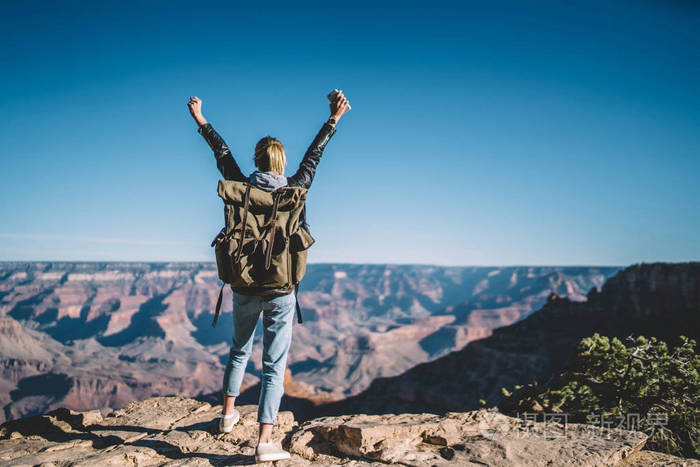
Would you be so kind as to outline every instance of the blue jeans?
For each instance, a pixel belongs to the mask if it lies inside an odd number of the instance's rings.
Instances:
[[[296,297],[294,292],[281,297],[269,298],[241,295],[233,292],[233,336],[229,359],[224,375],[223,394],[230,396],[238,396],[248,360],[251,353],[255,330],[261,311],[264,329],[262,362],[263,368],[258,409],[258,422],[263,423],[274,424],[284,391],[284,376],[292,335],[292,327],[295,309]]]

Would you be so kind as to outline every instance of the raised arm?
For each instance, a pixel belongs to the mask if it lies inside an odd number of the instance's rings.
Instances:
[[[201,108],[202,100],[193,95],[188,103],[188,107],[193,118],[196,122],[198,126],[198,131],[204,138],[214,153],[219,171],[226,180],[244,181],[247,179],[241,171],[225,141],[223,139],[206,120],[203,116]]]
[[[288,185],[309,188],[314,178],[316,169],[326,145],[330,139],[335,134],[337,121],[349,110],[349,104],[341,90],[330,104],[331,115],[328,120],[324,123],[306,152],[303,158],[299,168],[295,174],[288,178]]]

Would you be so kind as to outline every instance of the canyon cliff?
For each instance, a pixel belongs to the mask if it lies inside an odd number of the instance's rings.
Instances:
[[[210,325],[219,287],[214,263],[0,263],[0,394],[0,422],[65,406],[73,409],[118,408],[130,402],[158,395],[219,396],[231,338],[231,291],[226,290],[223,312],[216,329]],[[574,301],[585,300],[589,289],[599,287],[620,268],[610,267],[452,267],[394,265],[310,264],[300,289],[299,299],[305,323],[295,326],[289,365],[294,399],[314,403],[346,398],[365,390],[375,378],[396,376],[419,364],[433,360],[491,333],[495,328],[513,323],[538,310],[553,291]],[[242,390],[253,388],[259,380],[261,353],[259,329]]]
[[[466,411],[479,408],[481,399],[487,407],[498,405],[502,398],[501,388],[511,389],[537,380],[541,383],[564,368],[573,359],[576,346],[581,338],[597,334],[622,338],[632,335],[656,336],[675,346],[681,334],[700,341],[700,263],[655,263],[633,265],[619,272],[605,283],[600,291],[591,288],[586,301],[578,302],[553,293],[541,310],[518,322],[494,330],[491,336],[470,343],[462,349],[430,362],[420,364],[398,376],[377,379],[362,393],[342,401],[330,403],[314,408],[313,415],[352,413],[382,414],[386,413]]]

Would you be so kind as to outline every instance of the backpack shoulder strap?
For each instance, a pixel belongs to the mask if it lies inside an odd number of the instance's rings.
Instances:
[[[216,327],[218,320],[222,303],[223,293],[224,288],[227,284],[223,284],[220,289],[215,310],[215,315],[212,324],[213,327]]]
[[[240,241],[234,259],[234,263],[237,263],[240,259],[242,252],[247,229],[247,218],[249,207],[250,199],[250,195],[251,185],[248,184],[245,193],[243,210],[242,221],[243,228]]]
[[[276,232],[278,227],[277,222],[277,215],[281,192],[279,192],[274,194],[274,201],[271,216],[268,222],[263,226],[266,227],[271,224],[271,230],[269,236],[268,246],[265,259],[265,268],[267,271],[270,267],[271,259],[271,254],[275,240],[276,236]]]
[[[299,283],[295,284],[295,292],[296,310],[298,323],[302,324],[302,318],[298,297],[298,295]]]

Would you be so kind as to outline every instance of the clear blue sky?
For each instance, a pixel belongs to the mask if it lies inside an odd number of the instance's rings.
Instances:
[[[251,170],[254,142],[269,133],[285,143],[291,173],[328,114],[327,91],[341,87],[353,105],[326,149],[308,198],[308,217],[316,243],[310,253],[310,262],[424,263],[470,265],[554,264],[628,264],[641,261],[700,261],[700,6],[692,1],[513,1],[496,2],[344,3],[337,2],[264,4],[257,8],[235,6],[238,2],[74,2],[0,1],[1,53],[0,260],[214,260],[209,243],[223,222],[223,206],[215,191],[219,176],[212,153],[186,110],[189,95],[202,97],[205,116],[226,140],[246,173]]]

